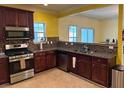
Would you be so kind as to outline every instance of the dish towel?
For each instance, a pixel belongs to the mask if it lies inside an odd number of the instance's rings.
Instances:
[[[76,65],[76,57],[73,57],[72,59],[73,63],[72,61],[73,64],[72,65],[74,69]]]
[[[20,58],[20,67],[21,69],[25,69],[26,68],[25,59],[24,58]]]

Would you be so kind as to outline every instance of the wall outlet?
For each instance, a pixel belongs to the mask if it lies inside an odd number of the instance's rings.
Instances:
[[[109,49],[114,49],[114,47],[113,46],[109,46]]]
[[[47,44],[49,44],[49,41],[47,41]]]
[[[65,44],[66,45],[68,45],[67,41]]]
[[[71,45],[74,45],[72,42]]]

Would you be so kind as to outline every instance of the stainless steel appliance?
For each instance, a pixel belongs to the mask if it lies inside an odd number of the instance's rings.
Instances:
[[[29,39],[30,33],[29,28],[27,27],[12,27],[6,26],[5,29],[6,33],[5,31],[6,40],[10,40],[21,39]]]
[[[115,66],[112,70],[112,87],[115,88],[124,88],[124,65],[119,65]]]
[[[9,63],[10,79],[10,83],[12,84],[22,80],[30,78],[34,76],[34,68],[33,53],[30,51],[29,51],[27,47],[29,46],[26,44],[13,44],[11,45],[5,45],[5,49],[6,49],[5,53],[9,58]]]

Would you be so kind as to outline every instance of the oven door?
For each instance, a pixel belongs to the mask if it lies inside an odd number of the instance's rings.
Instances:
[[[22,70],[20,61],[16,61],[12,62],[9,63],[10,75],[24,71],[29,70],[33,68],[34,68],[34,59],[32,58],[30,59],[25,59],[25,64],[24,62],[25,66],[25,68],[23,68]]]

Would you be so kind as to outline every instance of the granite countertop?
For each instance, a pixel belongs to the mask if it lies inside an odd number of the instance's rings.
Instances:
[[[65,51],[73,53],[81,54],[91,56],[103,58],[110,59],[108,58],[112,58],[116,56],[115,54],[107,53],[96,52],[90,53],[85,53],[77,51],[64,49],[61,48],[57,50]]]
[[[84,53],[82,52],[69,49],[61,48],[52,48],[48,49],[40,50],[33,51],[33,53],[40,52],[44,52],[48,51],[57,50],[68,52],[80,54],[91,56],[103,58],[110,59],[108,58],[112,58],[116,56],[115,54],[107,53],[96,52],[90,53]]]
[[[73,49],[60,48],[48,48],[50,49],[38,50],[32,51],[33,53],[40,52],[44,52],[48,51],[57,50],[68,52],[80,54],[91,56],[103,58],[106,58],[107,59],[115,57],[117,55],[110,53],[106,53],[98,52],[88,53],[84,53],[79,51],[71,50]],[[0,58],[4,58],[8,56],[5,55],[5,53],[0,53]]]
[[[32,51],[33,53],[40,52],[44,52],[48,51],[57,50],[57,48],[50,48],[48,49],[38,50]]]
[[[9,57],[5,55],[5,53],[0,53],[0,58],[4,58]]]

